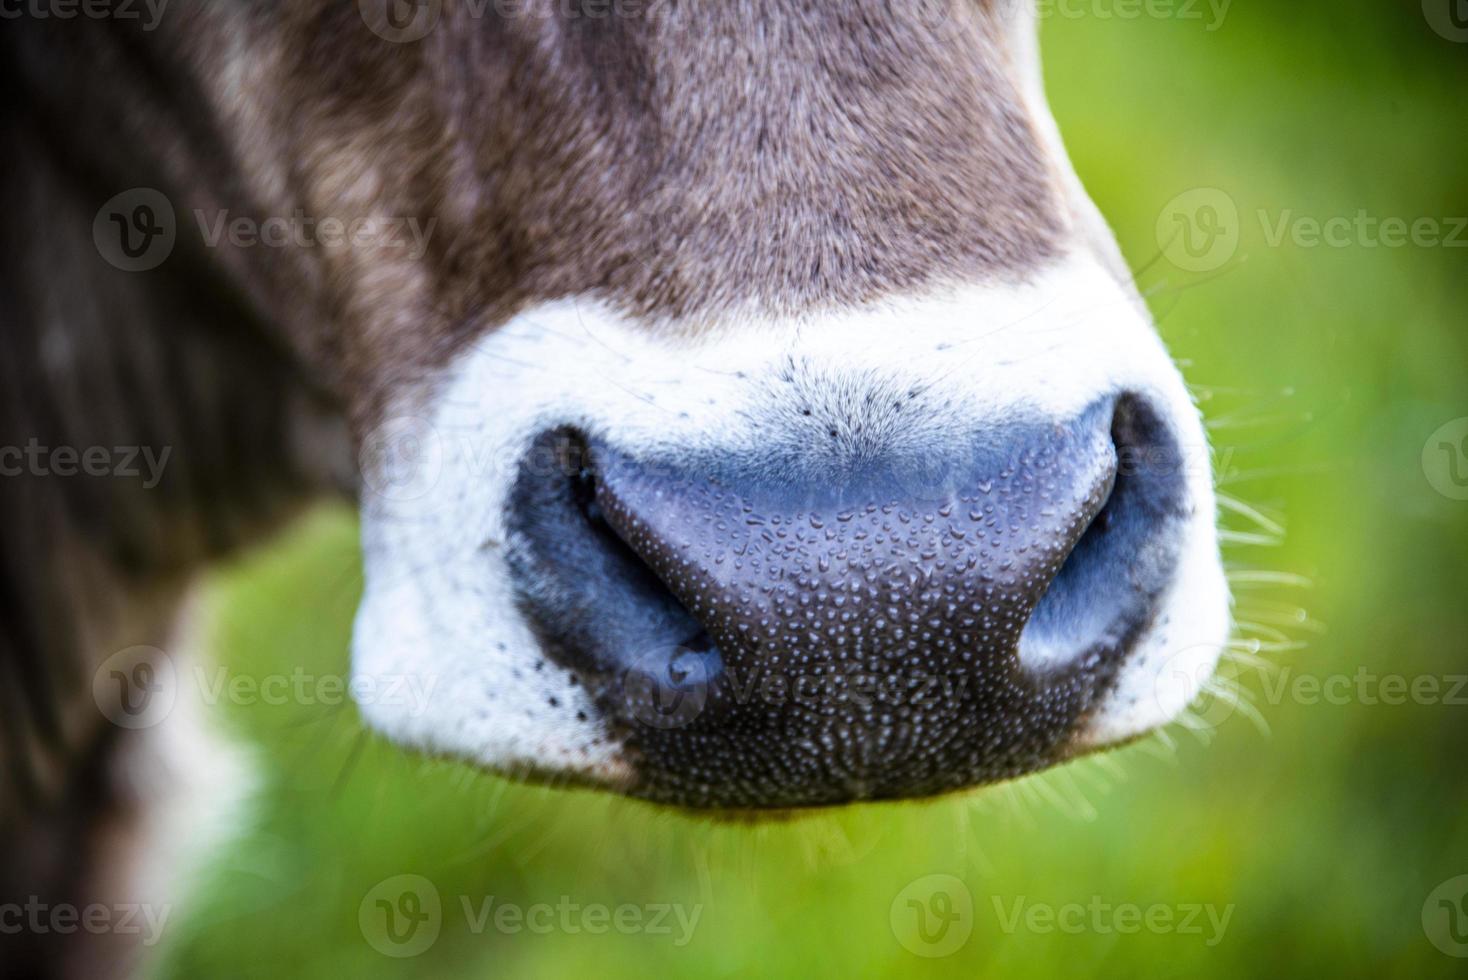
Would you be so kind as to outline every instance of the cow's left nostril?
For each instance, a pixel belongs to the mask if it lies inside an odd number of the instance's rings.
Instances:
[[[1180,478],[1128,468],[1133,448],[1168,442],[1168,430],[1140,398],[1109,399],[1068,424],[996,425],[966,445],[904,447],[854,460],[724,457],[670,462],[645,459],[562,432],[579,456],[566,477],[523,472],[515,493],[512,557],[523,602],[552,655],[585,675],[640,771],[644,795],[689,805],[791,806],[932,793],[1018,774],[1055,762],[1149,616],[1173,568],[1168,526],[1181,507]]]

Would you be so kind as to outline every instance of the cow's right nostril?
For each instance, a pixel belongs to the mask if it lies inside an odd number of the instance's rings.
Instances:
[[[1136,451],[1170,443],[1169,430],[1140,398],[1101,403],[1071,424],[997,425],[970,444],[891,454],[815,478],[801,462],[729,457],[669,464],[583,440],[572,480],[546,481],[522,473],[515,504],[520,541],[513,550],[523,601],[556,658],[584,674],[641,773],[643,795],[694,806],[787,806],[925,794],[1010,776],[1054,763],[1150,615],[1173,570],[1167,527],[1182,510],[1181,474],[1133,468]]]
[[[1170,531],[1190,515],[1183,456],[1171,432],[1148,402],[1134,395],[1118,399],[1110,420],[1111,438],[1117,460],[1114,483],[1107,500],[1080,537],[1032,613],[1019,641],[1020,661],[1030,670],[1047,671],[1069,667],[1085,656],[1127,647],[1138,631],[1149,625],[1163,588],[1171,581],[1177,557]]]
[[[682,727],[707,711],[708,691],[724,674],[720,654],[709,634],[605,519],[598,490],[599,482],[584,435],[566,428],[538,436],[525,458],[511,498],[512,541],[507,555],[521,600],[548,654],[585,680],[609,716],[639,726]]]

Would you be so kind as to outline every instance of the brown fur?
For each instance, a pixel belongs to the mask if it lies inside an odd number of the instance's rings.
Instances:
[[[200,50],[201,85],[226,124],[246,186],[260,194],[256,215],[411,216],[435,223],[428,256],[416,265],[390,249],[295,256],[249,272],[277,308],[283,296],[310,316],[269,311],[349,392],[385,394],[525,304],[573,295],[602,297],[635,314],[687,322],[741,305],[781,314],[872,300],[934,282],[1020,274],[1057,248],[1060,209],[1000,50],[1001,14],[982,9],[936,23],[917,6],[868,0],[809,4],[780,0],[650,2],[638,17],[556,16],[566,0],[531,0],[517,19],[473,18],[468,0],[447,0],[438,26],[419,43],[394,45],[366,32],[355,3],[260,4],[254,16],[214,4],[178,31],[232,39]]]
[[[171,446],[168,479],[147,495],[121,483],[25,479],[0,483],[0,686],[6,689],[0,755],[7,767],[0,821],[12,848],[33,848],[36,859],[0,866],[0,886],[76,901],[106,863],[88,844],[125,813],[105,774],[118,737],[90,713],[90,672],[112,651],[159,634],[132,630],[128,606],[174,595],[200,563],[250,540],[341,479],[346,441],[329,435],[338,415],[360,430],[475,337],[529,304],[569,296],[595,297],[684,331],[735,308],[784,315],[874,300],[946,281],[1019,276],[1058,249],[1065,219],[1003,51],[1005,3],[950,0],[650,0],[609,18],[592,2],[521,0],[519,17],[472,17],[469,0],[444,0],[441,23],[419,43],[395,44],[373,35],[349,0],[173,1],[155,33],[123,20],[7,20],[0,41],[7,100],[0,121],[10,163],[0,189],[10,223],[0,233],[9,260],[0,278],[0,325],[8,358],[0,402],[0,444]],[[420,260],[397,248],[205,248],[194,211],[212,216],[415,217],[433,230]],[[111,195],[137,185],[162,189],[177,212],[179,246],[160,270],[128,275],[105,265],[91,244],[91,216]]]

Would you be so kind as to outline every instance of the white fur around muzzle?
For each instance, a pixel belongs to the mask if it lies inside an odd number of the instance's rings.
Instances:
[[[1103,746],[1147,731],[1174,718],[1193,697],[1216,663],[1229,628],[1227,589],[1218,553],[1208,448],[1197,410],[1135,295],[1086,252],[1059,260],[1021,285],[975,285],[855,310],[780,322],[738,317],[715,323],[656,325],[634,323],[599,305],[568,301],[523,312],[461,354],[431,393],[404,401],[365,445],[363,507],[366,590],[356,622],[353,669],[367,722],[401,744],[468,759],[495,770],[557,772],[616,785],[631,774],[582,687],[545,656],[520,610],[504,555],[508,497],[530,440],[551,428],[572,425],[647,455],[745,452],[773,436],[748,424],[750,416],[790,418],[792,439],[800,405],[815,401],[870,430],[957,438],[1020,417],[1071,420],[1107,394],[1132,391],[1162,412],[1181,446],[1191,505],[1174,582],[1153,625],[1129,655],[1114,687],[1077,737],[1082,746]],[[913,414],[899,420],[881,416],[892,400],[867,395],[917,391]]]

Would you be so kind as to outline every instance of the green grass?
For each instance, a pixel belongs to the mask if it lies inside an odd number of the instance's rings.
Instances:
[[[221,852],[165,952],[164,976],[210,977],[921,975],[978,976],[1460,975],[1460,965],[1427,942],[1422,905],[1436,884],[1468,871],[1468,781],[1462,777],[1468,705],[1313,704],[1270,698],[1263,678],[1245,674],[1270,734],[1237,712],[1209,739],[1175,728],[1172,749],[1158,741],[969,798],[859,809],[771,827],[717,826],[600,795],[519,786],[449,763],[424,761],[364,735],[352,707],[222,706],[217,713],[260,756],[267,779],[241,837]],[[1288,524],[1283,545],[1230,547],[1230,568],[1299,574],[1311,587],[1240,588],[1239,618],[1254,621],[1304,607],[1324,632],[1296,622],[1282,631],[1309,646],[1269,654],[1286,676],[1464,674],[1468,505],[1435,494],[1418,462],[1429,433],[1468,411],[1468,249],[1270,246],[1256,214],[1468,216],[1468,48],[1429,33],[1416,4],[1236,3],[1213,34],[1196,21],[1049,19],[1045,55],[1053,102],[1078,170],[1110,220],[1214,426],[1226,493]],[[343,673],[360,572],[351,515],[319,513],[283,542],[216,577],[208,602],[216,657],[235,674]],[[701,906],[691,941],[678,947],[674,935],[472,931],[457,897],[506,902]],[[1157,256],[1156,221],[1166,201],[1197,186],[1224,189],[1241,211],[1242,244],[1230,265],[1209,274],[1185,273]],[[397,961],[377,953],[358,926],[359,904],[378,881],[407,872],[431,878],[444,902],[442,935],[422,956]],[[1233,908],[1221,941],[1175,931],[1096,929],[1089,914],[1079,932],[1003,928],[1014,903]],[[960,877],[973,897],[973,935],[950,957],[921,959],[897,941],[889,912],[911,881],[939,872]]]

